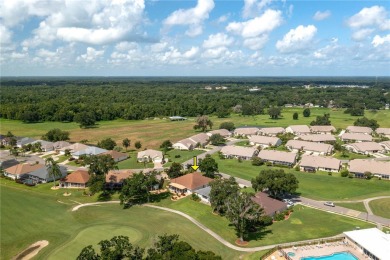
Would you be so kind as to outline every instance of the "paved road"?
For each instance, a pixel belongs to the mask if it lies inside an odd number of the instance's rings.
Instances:
[[[175,210],[168,208],[153,205],[149,204],[144,204],[144,206],[161,210],[167,211],[172,213],[177,214],[189,220],[224,245],[234,250],[244,252],[253,252],[271,249],[277,246],[284,245],[291,245],[301,243],[313,242],[313,244],[320,239],[328,239],[337,237],[341,237],[339,235],[331,237],[314,239],[311,240],[299,241],[292,243],[280,244],[276,244],[258,247],[246,248],[248,247],[239,247],[230,243],[224,239],[216,233],[205,226],[201,223],[190,216],[180,211]],[[76,206],[72,208],[72,211],[76,211],[82,207],[89,206],[95,206],[101,204],[113,203],[117,204],[120,201],[111,201],[107,202],[103,202],[87,203]]]

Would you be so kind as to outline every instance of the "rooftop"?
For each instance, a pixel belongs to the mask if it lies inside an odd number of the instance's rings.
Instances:
[[[261,132],[265,134],[273,134],[284,133],[285,131],[285,129],[281,127],[270,127],[266,128],[261,128],[260,131]]]
[[[320,143],[304,141],[296,140],[289,140],[286,145],[287,147],[291,147],[294,149],[302,149],[306,151],[320,152],[329,153],[332,151],[333,147],[332,145]]]
[[[270,197],[266,193],[262,192],[257,192],[253,198],[252,196],[252,200],[263,208],[266,215],[274,215],[275,212],[284,210],[287,208],[287,204],[281,201],[274,199]]]
[[[318,167],[323,168],[339,169],[341,164],[341,161],[335,158],[318,156],[308,155],[303,155],[301,160],[300,165],[301,166],[313,167],[318,168]]]
[[[208,184],[208,183],[212,181],[212,179],[204,176],[200,173],[191,173],[187,174],[177,178],[171,179],[171,183],[176,183],[181,185],[187,188],[187,189],[194,190]]]
[[[261,144],[270,145],[274,146],[275,145],[280,141],[280,139],[276,137],[261,136],[257,135],[252,135],[250,136],[249,137],[249,141],[252,142]]]
[[[310,126],[311,131],[314,132],[329,132],[336,131],[335,127],[330,125],[321,125],[317,126]]]
[[[372,129],[370,127],[356,126],[349,126],[346,128],[347,132],[354,133],[365,133],[370,134],[372,133]]]
[[[126,179],[130,177],[134,174],[131,170],[126,169],[124,170],[112,170],[107,173],[106,178],[106,182],[109,183],[121,183]]]
[[[221,153],[228,155],[240,156],[247,157],[252,157],[255,153],[257,149],[253,147],[247,147],[231,145],[227,145],[229,146],[225,146],[221,149]]]
[[[90,178],[88,171],[84,170],[77,170],[68,175],[63,179],[64,182],[73,183],[79,183],[84,184],[88,182]]]
[[[378,143],[374,142],[362,142],[358,143],[353,143],[346,146],[351,146],[355,148],[358,151],[365,152],[376,151],[380,151],[385,149]]]
[[[329,134],[307,134],[309,135],[305,135],[299,136],[299,139],[306,141],[319,142],[332,142],[336,141],[336,139],[333,135]]]
[[[3,170],[9,174],[11,174],[16,175],[29,173],[42,168],[46,168],[45,165],[41,164],[30,164],[26,163],[22,164],[18,164]]]
[[[293,164],[295,162],[297,155],[296,153],[290,152],[279,151],[271,150],[261,150],[258,155],[258,157],[264,160],[277,161],[285,162]]]
[[[150,149],[148,149],[137,153],[137,158],[150,157],[150,158],[161,157],[161,158],[163,157],[163,153],[161,151]]]
[[[349,140],[364,141],[372,141],[372,136],[370,135],[365,134],[361,133],[345,133],[340,137],[343,139]]]
[[[390,161],[381,161],[362,159],[356,159],[349,161],[348,166],[349,164],[349,171],[355,173],[359,173],[370,172],[374,174],[383,174],[390,175]]]

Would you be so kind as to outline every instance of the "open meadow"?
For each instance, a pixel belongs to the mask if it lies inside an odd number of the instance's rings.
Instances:
[[[1,129],[1,133],[4,134],[10,131],[15,135],[39,138],[44,134],[51,129],[56,128],[70,132],[71,141],[75,142],[87,139],[88,143],[95,144],[100,140],[110,137],[116,141],[118,145],[121,145],[123,139],[128,137],[131,141],[131,148],[134,148],[134,141],[141,141],[142,149],[147,148],[152,148],[157,149],[164,140],[170,140],[174,142],[197,133],[193,128],[195,118],[190,118],[185,121],[177,121],[173,122],[166,119],[162,119],[156,118],[157,119],[137,120],[139,121],[129,120],[100,121],[96,127],[87,129],[81,129],[77,123],[46,122],[27,124],[20,121],[0,119]],[[359,117],[354,117],[343,113],[344,109],[312,108],[310,117],[302,117],[303,108],[285,108],[282,112],[282,118],[278,119],[270,119],[268,115],[245,116],[233,115],[227,118],[217,118],[215,115],[210,117],[214,125],[213,129],[217,129],[222,122],[233,121],[236,127],[245,126],[271,127],[276,126],[286,127],[293,124],[309,124],[317,117],[329,112],[332,124],[337,128],[344,128],[350,125]],[[365,116],[371,119],[376,119],[381,127],[390,127],[390,110],[380,110],[376,112],[366,111]],[[292,120],[292,114],[297,111],[300,115],[298,120]]]

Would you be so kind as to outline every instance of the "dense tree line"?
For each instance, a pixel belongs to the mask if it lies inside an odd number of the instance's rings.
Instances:
[[[301,85],[312,83],[314,79],[266,79],[224,79],[220,78],[190,79],[169,78],[152,80],[143,78],[129,79],[82,79],[68,80],[64,79],[50,80],[45,79],[3,80],[2,85],[0,116],[4,118],[22,120],[26,122],[49,121],[78,122],[82,128],[102,120],[112,120],[117,118],[137,120],[152,117],[160,117],[176,115],[187,116],[209,115],[214,114],[220,117],[225,117],[232,111],[248,115],[265,113],[270,107],[280,107],[286,104],[300,104],[311,103],[322,106],[328,106],[330,102],[336,107],[355,108],[357,104],[367,109],[379,109],[386,103],[390,103],[390,95],[384,95],[390,87],[389,82],[384,81],[375,86],[363,80],[357,80],[345,79],[345,83],[352,82],[370,85],[372,88],[317,88],[305,89]],[[227,86],[227,90],[206,90],[203,86],[218,82]],[[319,79],[316,84],[332,84],[332,80]],[[250,92],[249,88],[255,85],[261,87],[260,91]]]

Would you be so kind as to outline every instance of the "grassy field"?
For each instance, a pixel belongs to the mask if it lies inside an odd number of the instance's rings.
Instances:
[[[48,122],[29,124],[25,124],[20,121],[0,119],[1,129],[3,135],[9,131],[16,135],[39,138],[49,130],[55,128],[59,128],[70,132],[71,141],[80,141],[87,138],[89,143],[95,144],[100,140],[111,136],[120,146],[124,138],[130,138],[132,148],[135,141],[141,141],[143,148],[152,148],[157,149],[164,140],[170,140],[174,142],[196,133],[193,129],[194,119],[190,118],[189,120],[172,122],[166,119],[146,120],[134,121],[126,120],[100,121],[96,128],[84,129],[80,129],[77,123]],[[270,119],[268,115],[246,116],[232,115],[231,117],[222,119],[215,117],[210,117],[217,129],[221,122],[230,121],[234,122],[237,127],[242,126],[279,126],[286,127],[292,124],[310,124],[316,117],[325,113],[329,113],[332,124],[337,128],[344,128],[352,124],[359,117],[353,117],[347,114],[344,114],[342,109],[337,110],[333,110],[325,108],[315,108],[311,109],[311,116],[307,118],[301,116],[299,120],[293,120],[292,116],[294,112],[302,113],[303,109],[299,108],[283,109],[282,118],[276,120]],[[381,110],[377,112],[366,111],[365,116],[371,119],[377,120],[381,127],[390,127],[390,120],[385,120],[390,117],[390,110]]]
[[[339,173],[330,176],[325,173],[310,173],[298,172],[292,169],[286,168],[281,168],[288,172],[293,172],[300,182],[298,192],[303,196],[319,200],[342,200],[361,199],[384,195],[390,195],[390,182],[384,181],[380,181],[374,178],[370,180],[357,179],[353,178],[342,178]],[[239,162],[235,159],[220,159],[217,155],[213,155],[213,158],[217,161],[220,171],[243,179],[250,180],[258,175],[262,169],[268,169],[268,166],[253,166],[250,161]]]
[[[373,226],[364,222],[309,208],[297,205],[293,214],[287,221],[277,222],[258,233],[252,233],[249,237],[250,241],[248,247],[260,246],[278,243],[282,243],[331,236],[335,235],[347,230],[352,230],[357,226],[364,228]],[[212,230],[220,235],[232,244],[237,238],[233,227],[229,225],[229,221],[224,217],[212,214],[210,207],[201,203],[193,201],[187,198],[174,202],[167,200],[163,200],[157,204],[184,212],[190,215]]]
[[[171,166],[172,162],[182,163],[193,158],[193,157],[198,155],[202,153],[204,153],[204,151],[200,150],[194,150],[190,151],[182,150],[183,151],[177,150],[169,150],[166,155],[165,158],[170,160],[170,162],[168,162],[163,166],[167,167]],[[177,156],[180,155],[179,159],[174,157]]]
[[[154,163],[151,162],[147,163],[144,166],[144,163],[139,163],[137,160],[137,153],[139,152],[134,151],[133,152],[129,152],[129,158],[123,161],[119,162],[118,163],[118,168],[121,169],[137,169],[148,168],[152,168],[154,167]]]
[[[357,203],[353,202],[355,203],[334,203],[338,206],[339,206],[355,210],[363,212],[367,212],[366,208],[364,206],[363,202],[355,202]]]
[[[372,157],[372,156],[360,154],[349,152],[345,152],[345,157],[343,157],[341,152],[336,152],[333,157],[334,157],[341,160],[345,160],[362,159],[366,159]]]
[[[2,209],[1,214],[1,259],[9,259],[31,244],[39,240],[49,240],[50,244],[40,252],[36,259],[75,259],[81,249],[90,244],[94,244],[102,239],[109,238],[118,234],[129,235],[131,240],[138,245],[145,247],[150,246],[157,235],[166,233],[170,234],[174,233],[179,234],[182,239],[193,245],[196,249],[211,250],[219,254],[225,259],[238,259],[243,253],[228,249],[189,221],[175,214],[154,209],[136,206],[126,210],[118,205],[103,205],[96,207],[89,207],[83,208],[76,212],[71,212],[70,207],[78,204],[73,202],[59,203],[58,200],[63,201],[65,197],[53,195],[50,191],[42,191],[48,188],[43,185],[39,188],[41,191],[31,191],[27,189],[11,185],[2,181],[1,186]]]
[[[389,218],[390,220],[390,198],[382,198],[384,199],[379,199],[369,202],[369,205],[374,214],[385,218]]]

